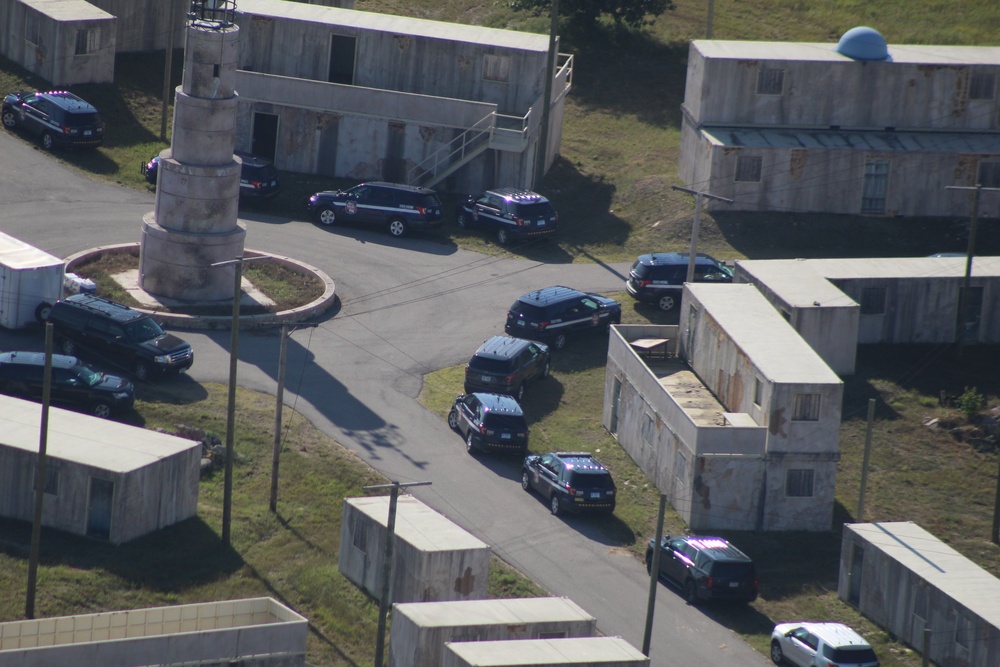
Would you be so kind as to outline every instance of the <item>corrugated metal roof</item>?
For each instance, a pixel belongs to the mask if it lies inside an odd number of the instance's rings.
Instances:
[[[184,451],[202,447],[200,442],[57,408],[50,408],[46,451],[48,456],[113,472],[122,473],[139,469]],[[39,448],[41,404],[6,396],[0,396],[0,421],[3,425],[0,445],[37,453]]]
[[[411,495],[401,495],[397,501],[397,512],[394,527],[395,535],[423,551],[449,551],[459,549],[489,549],[488,545]],[[387,526],[390,497],[385,496],[346,498],[345,502],[351,505],[374,521]]]
[[[776,382],[810,384],[841,384],[841,380],[752,284],[723,284],[689,283],[685,285],[713,318],[750,359],[765,377]]]
[[[856,533],[869,543],[949,596],[953,599],[996,627],[1000,627],[1000,580],[913,522],[887,522],[879,523],[847,524],[845,530]],[[879,561],[866,558],[864,563]]]
[[[776,61],[822,61],[852,63],[867,67],[878,66],[890,67],[896,64],[918,64],[951,66],[960,65],[1000,65],[1000,47],[992,46],[908,45],[889,44],[888,49],[893,62],[877,63],[860,63],[836,51],[837,43],[775,42],[723,40],[694,40],[691,45],[707,58]]]
[[[451,642],[446,645],[448,650],[453,652],[469,665],[485,667],[489,666],[582,664],[593,665],[608,662],[618,664],[626,663],[649,664],[649,659],[621,637],[585,637],[587,638],[525,639],[497,641]]]
[[[277,19],[288,19],[355,28],[361,30],[378,31],[410,36],[462,42],[548,53],[548,35],[539,34],[398,16],[373,12],[345,9],[278,0],[239,0],[236,14],[265,16]]]
[[[937,153],[1000,154],[1000,134],[956,132],[859,131],[783,129],[751,129],[731,127],[705,126],[699,130],[713,144],[730,147],[791,149],[858,149],[882,152],[916,152]]]
[[[571,600],[564,597],[528,598],[472,600],[404,603],[395,603],[393,614],[403,614],[419,627],[451,627],[467,625],[485,625],[582,621],[592,621],[597,620]]]

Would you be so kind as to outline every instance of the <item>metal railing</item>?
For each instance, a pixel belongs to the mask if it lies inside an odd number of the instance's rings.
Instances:
[[[480,154],[488,148],[494,131],[496,114],[492,113],[484,117],[423,160],[408,169],[406,182],[412,185],[430,187],[438,183],[473,158]]]
[[[222,27],[232,26],[235,22],[236,0],[191,0],[189,12],[187,16],[189,20],[210,24],[216,24]]]

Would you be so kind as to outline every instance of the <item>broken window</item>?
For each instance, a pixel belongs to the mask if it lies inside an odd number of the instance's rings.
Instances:
[[[794,394],[794,400],[792,421],[818,421],[820,409],[820,394]]]
[[[762,169],[762,157],[758,156],[738,156],[737,159],[735,181],[742,182],[760,182]]]
[[[869,159],[865,161],[865,166],[861,214],[884,214],[886,209],[886,200],[889,166],[889,161],[880,159]]]
[[[506,56],[487,54],[484,57],[484,64],[483,79],[493,81],[508,82],[510,73],[510,58]]]

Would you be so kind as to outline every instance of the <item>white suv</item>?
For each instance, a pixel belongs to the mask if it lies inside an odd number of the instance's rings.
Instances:
[[[878,667],[879,662],[870,644],[856,632],[847,626],[839,623],[815,623],[804,622],[777,624],[772,633],[770,656],[773,662],[779,665],[785,662],[802,667]]]

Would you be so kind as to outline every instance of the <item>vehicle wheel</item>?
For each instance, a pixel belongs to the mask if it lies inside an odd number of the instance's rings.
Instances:
[[[448,426],[453,430],[458,430],[458,415],[457,410],[453,408],[449,413],[447,418]]]
[[[321,225],[328,226],[333,226],[336,221],[336,214],[332,207],[323,207],[318,210],[317,219]]]
[[[521,476],[521,486],[524,491],[530,492],[530,480],[528,471],[524,470]]]
[[[16,117],[12,109],[4,109],[2,113],[2,119],[3,125],[9,129],[13,129],[16,125]]]
[[[74,341],[63,338],[60,343],[60,348],[63,354],[69,356],[75,356],[76,352],[76,345]]]
[[[646,553],[645,560],[646,569],[647,573],[652,573],[652,560],[653,560],[651,551]]]
[[[669,311],[673,309],[675,305],[675,300],[674,296],[670,295],[665,295],[660,297],[657,303],[660,310],[665,311]]]
[[[54,145],[54,141],[51,134],[49,132],[45,132],[42,136],[42,144],[43,148],[47,151],[51,151]]]
[[[550,368],[550,363],[546,362],[542,370],[541,376],[539,376],[543,379],[547,378],[549,376]]]
[[[151,369],[147,362],[141,361],[137,361],[133,367],[133,372],[136,378],[142,381],[145,381],[149,379],[151,374]]]
[[[473,437],[471,429],[466,439],[466,447],[468,453],[474,455],[476,451],[474,446]]]
[[[112,412],[111,407],[108,403],[101,401],[97,401],[91,407],[91,414],[101,418],[109,418]]]
[[[497,231],[497,240],[500,245],[507,245],[510,239],[507,229],[502,228]]]
[[[565,334],[560,333],[556,335],[552,342],[552,346],[556,349],[559,350],[563,349],[566,345],[567,339]]]
[[[780,643],[776,640],[772,640],[771,645],[770,652],[771,661],[777,665],[782,665],[784,660],[783,653]]]
[[[36,307],[34,315],[37,321],[44,323],[47,319],[50,312],[52,308],[52,304],[45,302],[43,302]]]
[[[697,604],[698,601],[696,584],[694,580],[689,579],[685,583],[683,591],[686,602],[692,605]]]
[[[456,220],[458,225],[461,229],[465,230],[469,229],[469,221],[466,212],[459,212]]]
[[[550,498],[550,511],[552,515],[559,515],[562,511],[560,506],[559,497],[557,493],[553,493]]]
[[[515,400],[520,404],[523,400],[524,394],[525,392],[524,385],[522,382],[513,393]]]
[[[388,231],[391,236],[398,238],[405,236],[407,232],[407,224],[402,219],[393,219],[388,224]]]

